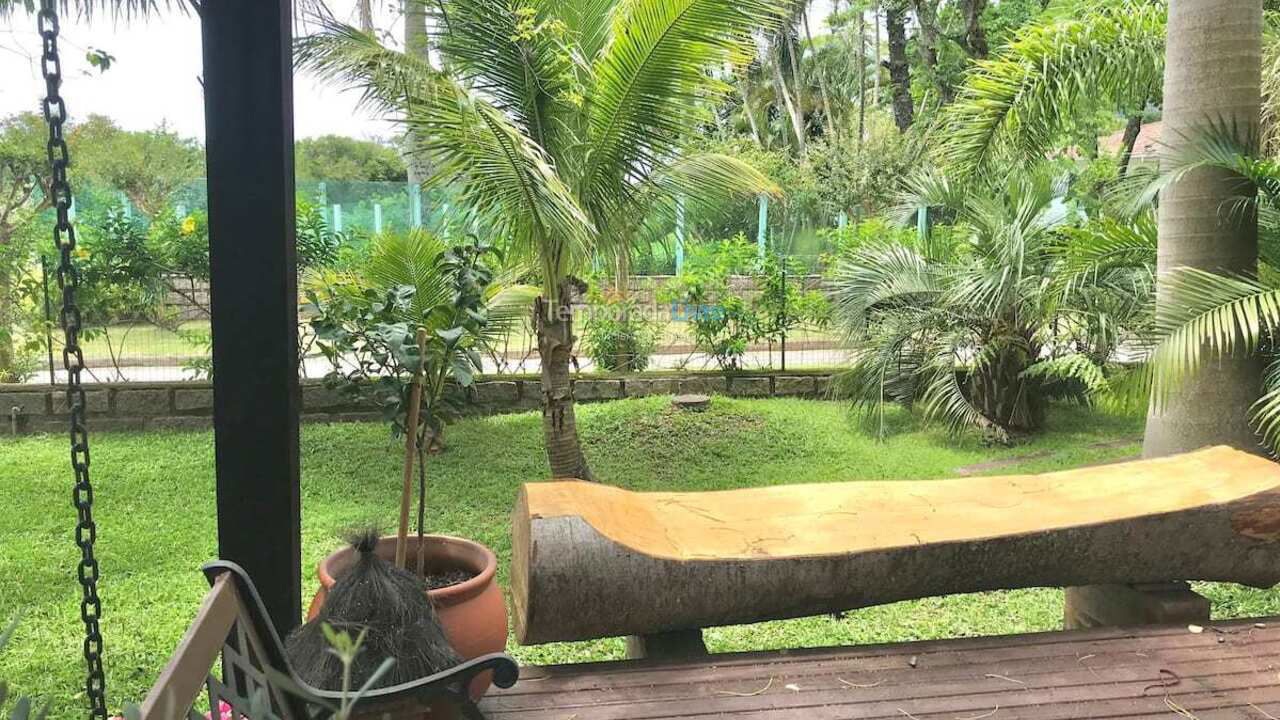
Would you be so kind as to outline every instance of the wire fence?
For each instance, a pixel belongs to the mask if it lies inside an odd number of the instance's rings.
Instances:
[[[84,343],[87,382],[147,382],[204,379],[211,373],[208,284],[185,276],[169,277],[159,311],[138,317],[122,316],[101,324]],[[390,182],[302,182],[298,183],[299,198],[320,210],[326,224],[350,245],[358,246],[374,234],[422,228],[441,233],[473,232],[484,223],[445,191],[425,192],[410,184]],[[671,235],[658,241],[637,266],[642,274],[630,282],[636,306],[648,317],[657,334],[648,370],[717,369],[716,358],[699,347],[690,323],[689,308],[661,299],[660,289],[676,273],[684,258],[684,229],[673,222]],[[835,332],[827,328],[801,326],[772,341],[753,341],[738,358],[739,370],[815,368],[837,366],[846,359]],[[540,367],[531,320],[516,327],[484,356],[484,372],[494,374],[537,373]],[[52,308],[35,308],[31,312],[44,315],[40,351],[30,358],[26,383],[63,383],[56,313]],[[123,193],[98,189],[76,195],[75,212],[81,222],[103,215],[108,208],[122,208],[140,223],[151,222],[146,213],[134,206]],[[299,317],[300,372],[304,377],[321,378],[332,369],[317,348],[305,317]],[[201,180],[171,195],[170,209],[179,218],[208,210],[205,186]],[[776,245],[796,245],[801,252],[789,254],[805,269],[819,267],[824,246],[810,234],[802,243],[790,238]],[[44,285],[44,298],[57,296],[48,269],[32,268],[28,275]],[[595,308],[583,296],[574,308],[579,330]],[[733,278],[734,285],[748,298],[758,291],[750,277]],[[581,347],[575,363],[581,372],[600,370]],[[821,278],[815,275],[796,279],[808,287],[821,290]]]

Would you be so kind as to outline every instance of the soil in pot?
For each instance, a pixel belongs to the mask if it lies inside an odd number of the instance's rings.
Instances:
[[[475,572],[461,568],[445,569],[435,572],[428,572],[424,581],[428,591],[441,589],[466,582],[477,576]]]

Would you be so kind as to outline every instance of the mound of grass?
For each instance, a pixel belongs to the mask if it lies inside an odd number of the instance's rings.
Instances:
[[[580,425],[591,462],[601,481],[632,489],[715,489],[788,483],[870,479],[924,479],[954,476],[958,468],[1006,460],[994,473],[1044,471],[1136,455],[1142,418],[1100,415],[1075,407],[1054,408],[1048,432],[1017,448],[988,448],[975,438],[954,439],[919,425],[905,411],[891,414],[895,434],[883,443],[871,439],[838,404],[799,400],[742,400],[717,398],[707,413],[676,413],[662,397],[580,407]],[[208,431],[96,434],[93,442],[108,681],[112,706],[141,699],[189,623],[206,589],[198,565],[216,554],[212,435]],[[0,674],[17,692],[42,695],[54,702],[54,718],[78,715],[83,701],[71,485],[63,436],[0,439],[0,621],[21,613],[18,633],[0,658]],[[1057,590],[1030,590],[930,599],[861,610],[841,618],[821,617],[708,630],[708,644],[716,651],[831,645],[1052,629],[1061,623],[1061,593]],[[429,527],[435,531],[471,537],[494,548],[502,563],[504,584],[509,550],[509,512],[520,483],[547,477],[539,415],[528,413],[468,420],[448,429],[448,450],[429,462]],[[402,450],[381,424],[307,425],[302,434],[303,561],[305,601],[315,591],[314,563],[339,544],[342,530],[371,520],[388,529],[395,523]],[[511,649],[522,662],[547,663],[622,658],[622,640],[606,640]],[[1232,587],[1206,586],[1219,614],[1235,616],[1280,612],[1276,594]]]

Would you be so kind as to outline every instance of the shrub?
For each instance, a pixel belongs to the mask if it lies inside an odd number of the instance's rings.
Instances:
[[[638,372],[646,369],[662,334],[662,327],[646,316],[633,299],[622,297],[616,294],[601,292],[594,287],[588,297],[588,315],[582,327],[584,350],[600,369],[611,371]]]

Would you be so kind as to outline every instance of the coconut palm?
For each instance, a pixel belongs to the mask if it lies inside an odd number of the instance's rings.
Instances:
[[[748,58],[754,29],[775,24],[790,10],[787,0],[540,0],[519,4],[479,0],[445,0],[427,5],[442,70],[381,44],[374,36],[330,19],[321,20],[322,30],[298,41],[298,64],[328,80],[361,89],[366,105],[401,121],[416,139],[411,151],[429,160],[434,172],[426,185],[453,184],[471,206],[493,211],[495,235],[504,236],[541,271],[542,296],[536,306],[536,329],[541,360],[544,438],[553,477],[592,477],[577,437],[569,365],[575,342],[567,277],[592,252],[608,255],[624,265],[638,218],[649,217],[655,205],[672,207],[680,194],[692,205],[732,194],[773,190],[767,179],[742,162],[726,156],[680,154],[682,138],[702,120],[700,102],[721,92],[724,86],[707,69]]]

